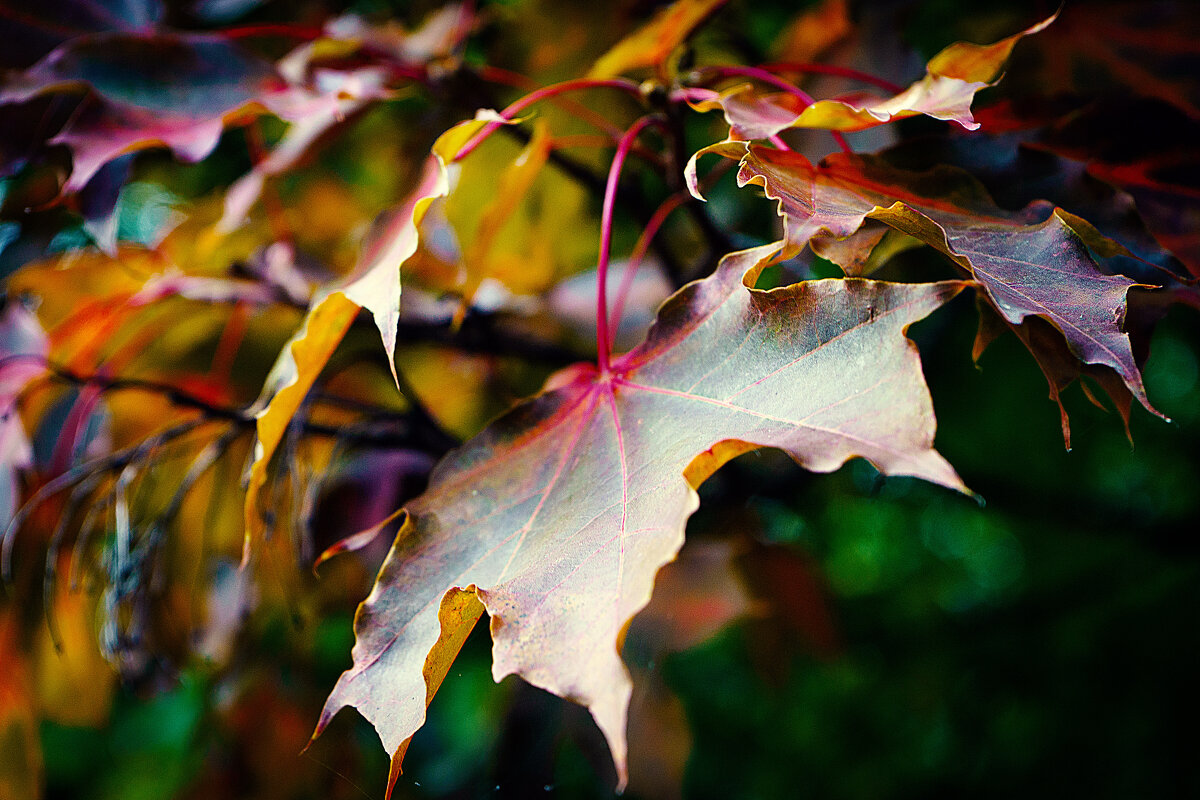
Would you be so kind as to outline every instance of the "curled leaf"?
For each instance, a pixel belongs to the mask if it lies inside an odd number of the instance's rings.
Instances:
[[[1021,32],[989,45],[958,43],[949,46],[932,59],[923,78],[891,98],[881,98],[867,94],[804,103],[792,94],[761,94],[748,84],[697,98],[692,104],[700,111],[722,109],[733,139],[765,139],[791,128],[813,128],[843,131],[858,131],[917,115],[954,122],[969,130],[980,127],[971,114],[971,105],[978,91],[994,84],[1017,41],[1044,29],[1054,21],[1055,15]]]
[[[248,475],[245,514],[244,564],[249,562],[253,547],[264,532],[258,495],[265,484],[269,463],[295,413],[361,308],[370,310],[377,325],[395,379],[394,353],[399,316],[400,266],[417,251],[417,226],[434,199],[447,195],[451,181],[446,167],[467,141],[498,117],[494,112],[482,111],[475,118],[453,127],[437,139],[419,187],[366,245],[354,274],[337,286],[327,289],[314,299],[299,331],[285,344],[266,381],[255,407],[257,442]]]

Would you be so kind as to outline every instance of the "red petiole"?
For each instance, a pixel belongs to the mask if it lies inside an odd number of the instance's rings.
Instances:
[[[706,74],[711,74],[717,77],[746,77],[770,85],[796,97],[804,104],[804,109],[816,102],[812,96],[785,80],[762,68],[742,66],[722,66],[705,68],[702,72]],[[840,132],[831,130],[830,134],[844,152],[851,154],[852,150]]]
[[[608,374],[612,347],[607,302],[607,274],[609,265],[614,206],[620,174],[625,160],[639,134],[649,125],[662,125],[662,119],[656,115],[649,115],[636,120],[625,133],[619,142],[611,164],[607,179],[601,217],[601,234],[597,273],[597,286],[596,305],[598,368],[602,375]]]
[[[849,68],[831,65],[806,63],[795,63],[785,62],[761,65],[760,69],[770,73],[793,73],[826,75],[845,78],[873,85],[886,91],[897,94],[903,91],[903,87],[897,84],[874,75]]]
[[[506,107],[499,115],[503,120],[510,120],[526,108],[542,100],[567,92],[591,89],[608,88],[623,91],[636,97],[641,98],[639,86],[632,81],[620,79],[597,80],[593,79],[579,79],[552,85],[528,94]],[[462,147],[454,157],[455,161],[463,159],[482,143],[497,128],[505,123],[498,120],[489,123]]]
[[[610,318],[609,329],[615,333],[618,329],[625,303],[637,271],[641,264],[652,240],[671,213],[690,199],[690,195],[685,190],[670,196],[658,207],[639,236],[622,278],[613,306]]]

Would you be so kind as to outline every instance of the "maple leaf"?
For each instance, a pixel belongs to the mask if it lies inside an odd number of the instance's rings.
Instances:
[[[946,255],[980,286],[988,302],[1007,323],[1016,326],[1032,315],[1045,319],[1061,332],[1072,355],[1084,364],[1101,365],[1114,370],[1132,395],[1150,412],[1158,414],[1148,400],[1128,336],[1122,329],[1128,289],[1139,284],[1125,277],[1100,272],[1083,239],[1101,236],[1073,215],[1035,203],[1020,213],[1007,213],[995,206],[983,188],[966,174],[947,166],[921,173],[902,171],[871,157],[834,154],[817,167],[798,153],[742,143],[722,143],[706,150],[740,160],[737,183],[761,185],[767,197],[778,201],[790,253],[798,252],[817,234],[843,238],[856,234],[867,220],[875,220],[929,245]],[[1042,366],[1062,358],[1034,344],[1035,339],[1022,337]],[[695,185],[694,161],[689,173],[689,182]],[[1064,411],[1064,434],[1069,435]]]
[[[123,31],[86,34],[65,42],[28,69],[10,76],[0,93],[0,106],[23,103],[39,95],[85,88],[91,90],[70,120],[47,143],[66,145],[73,154],[73,169],[64,190],[78,192],[105,163],[132,151],[163,145],[184,161],[197,162],[212,153],[226,125],[269,112],[297,125],[271,161],[260,167],[236,194],[225,228],[234,227],[255,195],[253,183],[290,166],[314,138],[367,103],[387,96],[386,82],[394,73],[379,65],[348,71],[312,67],[310,46],[299,47],[277,65],[220,34]]]
[[[603,373],[581,364],[552,378],[543,394],[518,406],[439,464],[424,495],[407,505],[408,517],[356,618],[354,664],[335,685],[317,726],[318,735],[338,710],[352,704],[374,724],[393,760],[393,784],[411,735],[424,723],[425,709],[470,630],[485,608],[491,618],[494,678],[516,673],[531,683],[587,706],[609,743],[623,785],[626,759],[625,725],[631,683],[617,650],[626,622],[649,601],[655,573],[679,551],[687,518],[699,504],[695,488],[726,460],[760,446],[781,447],[806,469],[830,472],[855,455],[867,458],[886,474],[912,475],[962,490],[958,475],[932,447],[935,424],[916,349],[903,331],[963,289],[963,282],[911,285],[855,279],[809,282],[767,292],[744,289],[781,248],[778,243],[728,255],[712,277],[685,287],[663,305],[646,341]]]
[[[67,190],[79,190],[104,162],[135,148],[164,143],[184,160],[195,161],[207,155],[216,145],[225,119],[258,103],[284,111],[290,87],[270,63],[218,35],[110,32],[83,35],[64,43],[27,70],[10,77],[0,95],[0,104],[21,102],[44,93],[83,87],[92,89],[96,95],[84,101],[79,113],[51,142],[69,145],[76,159]]]
[[[639,29],[620,41],[596,61],[589,73],[590,78],[606,78],[615,76],[627,71],[645,67],[662,67],[675,49],[685,41],[695,30],[728,0],[676,0]]]
[[[925,77],[888,99],[866,94],[808,102],[795,93],[761,95],[748,85],[741,85],[727,91],[693,95],[693,106],[700,111],[722,109],[734,139],[767,139],[789,128],[813,128],[843,131],[858,131],[917,115],[954,122],[969,130],[980,128],[970,110],[976,93],[996,82],[1016,43],[1022,38],[1042,31],[1054,21],[1055,15],[1025,30],[990,45],[979,45],[961,42],[950,45],[930,59]]]
[[[1161,101],[1138,98],[1134,100],[1112,99],[1095,103],[1050,127],[1027,146],[1084,162],[1090,175],[1128,193],[1134,200],[1138,213],[1155,239],[1181,261],[1193,277],[1200,278],[1200,183],[1197,177],[1199,159],[1195,145],[1200,132],[1200,122]],[[1143,133],[1148,129],[1162,131],[1154,140],[1148,141]]]

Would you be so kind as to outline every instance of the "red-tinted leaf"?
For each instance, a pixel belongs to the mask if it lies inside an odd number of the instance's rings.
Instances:
[[[871,158],[837,154],[816,167],[801,155],[753,145],[724,144],[715,149],[730,157],[742,150],[738,184],[758,183],[770,198],[778,200],[789,247],[795,253],[817,234],[845,237],[856,233],[867,219],[878,220],[933,247],[948,256],[981,285],[989,302],[1006,321],[1016,326],[1032,315],[1044,318],[1061,331],[1072,354],[1082,362],[1113,368],[1137,400],[1151,410],[1127,334],[1121,330],[1128,289],[1136,284],[1129,279],[1100,272],[1066,214],[1036,204],[1016,215],[997,209],[981,186],[959,171],[943,167],[920,174],[902,171]]]
[[[1194,120],[1200,117],[1200,16],[1191,2],[1144,3],[1137,0],[1091,0],[1085,3],[1063,3],[1060,21],[1042,36],[1036,37],[1024,51],[1001,92],[1025,107],[1035,99],[1062,99],[1130,95],[1154,99],[1170,104]]]
[[[780,446],[808,469],[831,472],[853,455],[868,458],[884,473],[914,475],[961,490],[963,484],[932,446],[935,423],[916,351],[902,332],[962,289],[959,282],[907,286],[853,279],[812,282],[766,292],[744,289],[779,249],[778,244],[728,255],[714,277],[690,285],[664,304],[645,344],[615,361],[611,375],[582,364],[552,379],[544,394],[519,406],[446,459],[434,470],[428,492],[408,506],[410,519],[395,541],[371,594],[357,613],[354,665],[343,674],[325,706],[318,733],[341,707],[352,705],[373,722],[393,759],[393,781],[410,737],[424,721],[426,707],[469,629],[485,608],[491,617],[495,678],[511,674],[587,706],[607,737],[623,783],[629,679],[617,651],[626,621],[649,601],[655,571],[674,557],[682,542],[684,523],[699,502],[694,488],[726,460],[758,446]]]
[[[991,45],[952,44],[929,61],[926,76],[892,98],[880,98],[866,93],[806,104],[793,94],[760,95],[749,86],[742,86],[695,103],[700,110],[722,109],[731,129],[731,139],[766,139],[790,127],[854,131],[866,129],[911,116],[922,115],[957,123],[970,131],[980,127],[970,112],[975,93],[996,81],[1016,42],[1026,36],[1042,31],[1053,21],[1053,17]]]
[[[24,0],[3,0],[0,4],[0,40],[6,44],[0,55],[0,68],[24,68],[34,63],[64,41],[82,34],[114,30],[129,31],[147,30],[161,21],[164,12],[160,0],[46,0],[31,3]]]

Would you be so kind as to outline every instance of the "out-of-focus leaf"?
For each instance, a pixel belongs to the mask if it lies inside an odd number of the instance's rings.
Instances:
[[[68,39],[79,34],[108,31],[146,31],[161,21],[163,10],[161,0],[90,0],[86,3],[75,0],[43,0],[35,4],[17,0],[4,0],[0,5],[0,40],[7,44],[0,56],[0,68],[25,68]]]
[[[591,78],[608,78],[629,71],[647,67],[656,67],[661,71],[672,52],[681,44],[710,16],[724,4],[727,0],[676,0],[672,4],[659,11],[653,19],[615,45],[594,64],[589,74]]]
[[[655,578],[652,599],[634,619],[625,642],[626,652],[636,647],[657,658],[701,644],[736,619],[753,611],[755,604],[736,565],[740,553],[735,538],[708,541],[688,542],[676,559],[660,569]]]
[[[12,76],[0,94],[0,102],[20,102],[43,92],[74,88],[90,88],[106,100],[158,114],[189,118],[213,119],[240,107],[289,88],[270,63],[217,34],[142,34],[115,32],[91,34],[74,38],[25,71]]]
[[[394,352],[399,315],[400,267],[417,250],[417,227],[433,200],[449,192],[450,181],[446,166],[470,139],[498,116],[491,112],[481,112],[472,120],[463,122],[441,135],[435,144],[420,186],[367,244],[354,275],[315,297],[299,330],[285,345],[267,378],[255,408],[257,441],[248,479],[245,506],[245,539],[243,562],[249,562],[253,548],[264,531],[258,495],[266,481],[269,463],[301,403],[362,307],[371,311],[379,329],[390,367],[395,377]]]
[[[330,694],[316,731],[321,732],[339,709],[352,704],[374,724],[393,760],[393,783],[410,737],[425,721],[425,709],[466,634],[486,607],[491,619],[494,677],[517,673],[529,682],[587,706],[608,740],[622,785],[625,778],[625,724],[631,682],[618,654],[624,625],[649,601],[654,575],[682,546],[684,523],[699,502],[694,488],[733,456],[761,446],[781,447],[808,469],[831,472],[852,456],[866,457],[885,473],[914,475],[961,490],[959,477],[932,447],[934,419],[915,350],[902,331],[962,290],[962,282],[910,285],[855,280],[812,282],[764,293],[745,289],[781,247],[779,243],[726,256],[714,277],[690,285],[664,304],[646,342],[615,362],[607,375],[583,364],[553,377],[542,395],[519,406],[438,465],[425,494],[407,506],[409,521],[394,542],[372,592],[357,613],[354,663]]]
[[[4,676],[0,683],[0,797],[18,800],[38,800],[42,795],[42,755],[37,726],[38,718],[35,710],[33,677],[20,637],[20,627],[12,605],[0,609],[0,675]]]
[[[1092,176],[1128,193],[1135,201],[1139,214],[1157,241],[1184,263],[1194,277],[1200,277],[1200,158],[1195,143],[1200,135],[1200,120],[1190,118],[1172,106],[1156,101],[1131,101],[1111,100],[1096,103],[1067,117],[1038,136],[1029,146],[1084,162]],[[1152,139],[1146,139],[1146,129],[1160,132]]]
[[[100,250],[111,257],[116,255],[120,210],[118,206],[121,188],[129,178],[133,158],[126,156],[108,162],[100,168],[80,191],[77,199],[80,211],[84,219],[84,227]]]
[[[810,62],[814,61],[854,29],[850,18],[847,0],[823,0],[814,6],[807,8],[795,17],[772,43],[770,52],[773,59],[794,62]]]
[[[1009,214],[996,207],[981,186],[964,173],[946,167],[923,173],[904,172],[867,157],[836,154],[817,167],[799,154],[730,142],[710,150],[740,159],[738,185],[759,184],[769,198],[778,200],[790,252],[797,252],[817,233],[842,238],[856,233],[867,219],[874,219],[915,238],[946,254],[983,288],[987,300],[1009,324],[1018,325],[1029,316],[1043,317],[1062,333],[1071,352],[1082,362],[1112,368],[1142,405],[1156,414],[1146,395],[1127,334],[1121,330],[1128,291],[1136,282],[1100,272],[1080,237],[1071,226],[1072,216],[1034,204],[1021,213]]]
[[[322,39],[299,46],[279,62],[279,70],[292,84],[301,85],[312,80],[329,101],[295,120],[267,157],[231,186],[226,195],[224,215],[216,227],[223,233],[243,225],[246,214],[261,193],[265,180],[291,169],[316,140],[333,127],[374,101],[392,95],[387,85],[392,77],[391,62],[342,71],[321,66],[322,56],[328,50],[370,47],[372,51],[388,53],[397,63],[422,66],[433,60],[449,56],[470,30],[472,21],[467,6],[453,3],[434,13],[414,32],[392,24],[371,25],[351,14],[327,22]]]
[[[464,280],[461,289],[465,301],[469,303],[483,282],[493,271],[493,252],[500,232],[519,207],[548,160],[551,150],[551,140],[548,126],[540,120],[535,126],[532,138],[516,159],[495,177],[489,189],[495,194],[485,207],[472,237],[467,245],[463,256]]]
[[[108,717],[116,684],[116,674],[97,648],[97,631],[95,627],[95,598],[78,590],[71,590],[68,581],[60,580],[57,584],[49,611],[57,641],[52,637],[50,626],[39,627],[35,652],[36,694],[40,717],[68,725],[96,727],[103,724]],[[60,569],[67,567],[65,559]]]
[[[1031,42],[1012,71],[1013,83],[999,91],[1031,111],[1039,98],[1053,100],[1124,96],[1148,98],[1170,104],[1193,120],[1200,119],[1200,19],[1188,2],[1163,2],[1148,4],[1134,0],[1095,0],[1085,3],[1063,3],[1060,23]]]
[[[437,210],[444,216],[431,213],[421,234],[426,245],[421,254],[439,257],[445,264],[438,270],[437,259],[414,267],[422,285],[434,291],[457,294],[478,309],[492,309],[515,296],[540,295],[551,290],[562,277],[594,265],[597,244],[592,195],[589,190],[557,169],[542,169],[554,142],[537,131],[547,117],[541,115],[533,127],[537,138],[522,148],[495,135],[464,160],[454,189]],[[570,124],[555,117],[548,127],[558,135]]]
[[[6,528],[17,508],[20,498],[18,471],[32,465],[31,445],[16,405],[17,398],[30,381],[45,373],[49,342],[35,315],[21,303],[9,300],[0,311],[0,530]]]
[[[169,272],[149,278],[141,290],[130,298],[129,303],[133,306],[147,305],[172,296],[177,296],[208,303],[244,302],[256,305],[262,305],[279,300],[279,295],[272,287],[257,282],[229,280],[211,277],[186,275],[176,272]]]
[[[207,34],[154,34],[117,32],[85,35],[66,42],[29,69],[12,77],[0,94],[0,103],[17,103],[47,92],[90,87],[96,94],[86,98],[63,130],[49,141],[70,147],[74,157],[74,168],[65,189],[72,192],[81,189],[104,163],[132,150],[159,144],[168,146],[183,160],[198,161],[214,149],[226,120],[241,112],[252,113],[251,104],[266,104],[279,113],[288,108],[284,98],[290,87],[271,65],[231,41]]]
[[[353,73],[337,74],[335,84],[326,88],[332,94],[331,103],[295,121],[268,155],[253,167],[251,171],[237,180],[227,191],[223,216],[217,225],[218,232],[227,233],[244,224],[246,215],[261,194],[265,181],[290,169],[302,158],[315,141],[332,128],[373,101],[386,96],[384,85],[385,74],[379,69],[366,68]]]
[[[956,43],[946,48],[929,62],[926,75],[899,94],[885,100],[865,93],[859,96],[817,101],[808,105],[792,94],[761,95],[747,85],[697,100],[695,107],[700,110],[722,109],[734,139],[768,138],[792,127],[858,131],[917,115],[954,122],[971,131],[980,127],[971,114],[971,104],[977,92],[995,83],[1017,40],[1047,28],[1056,17],[1051,17],[1025,30],[991,45]]]
[[[474,24],[470,3],[451,3],[430,14],[416,29],[410,30],[392,20],[379,25],[367,23],[360,17],[348,14],[328,22],[325,27],[325,34],[329,39],[368,47],[375,51],[385,53],[403,64],[419,65],[450,56],[454,50],[460,47]]]
[[[278,158],[281,162],[294,158],[293,150],[366,101],[383,96],[382,83],[387,71],[369,68],[347,74],[324,70],[314,77],[315,89],[309,89],[303,67],[290,80],[274,65],[231,40],[215,34],[154,34],[121,32],[84,35],[68,41],[26,71],[16,74],[0,92],[0,104],[20,103],[48,92],[91,89],[68,123],[48,143],[65,145],[71,149],[75,166],[65,188],[70,193],[83,187],[103,164],[123,154],[150,146],[165,145],[185,161],[199,161],[213,150],[225,125],[269,111],[288,121],[304,124]]]

